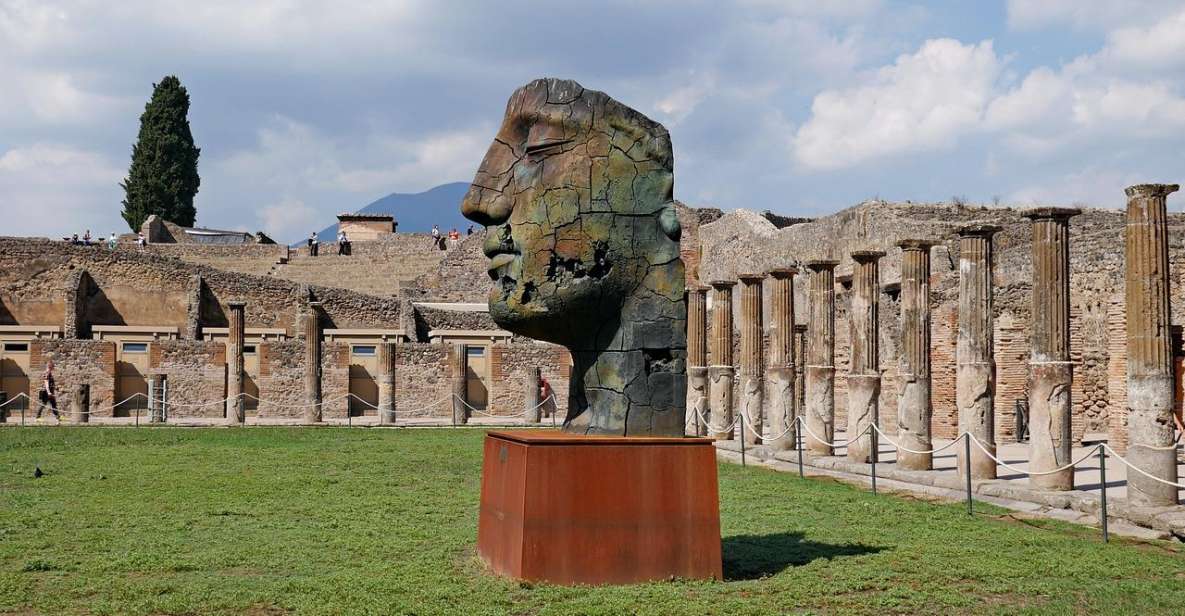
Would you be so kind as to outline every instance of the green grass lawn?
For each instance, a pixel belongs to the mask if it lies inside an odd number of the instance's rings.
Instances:
[[[0,430],[0,614],[404,614],[571,614],[976,613],[1185,613],[1185,555],[1177,544],[1116,541],[1103,545],[1097,531],[1056,523],[1019,522],[988,508],[971,518],[960,504],[942,505],[869,493],[831,482],[730,465],[719,467],[725,582],[660,582],[627,587],[574,588],[520,584],[488,576],[474,556],[482,432],[473,430],[54,428]],[[31,476],[35,463],[47,473],[38,480]]]

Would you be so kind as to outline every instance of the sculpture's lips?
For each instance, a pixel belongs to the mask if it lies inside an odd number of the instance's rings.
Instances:
[[[490,255],[490,263],[488,268],[488,272],[491,279],[497,280],[501,277],[503,269],[508,267],[515,259],[519,255],[512,253],[501,252]]]

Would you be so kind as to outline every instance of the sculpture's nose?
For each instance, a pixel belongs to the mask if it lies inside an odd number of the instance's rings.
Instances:
[[[510,148],[500,141],[496,141],[491,146],[481,164],[462,204],[462,214],[467,218],[485,226],[495,226],[507,221],[513,208],[512,185],[511,179],[516,158]]]

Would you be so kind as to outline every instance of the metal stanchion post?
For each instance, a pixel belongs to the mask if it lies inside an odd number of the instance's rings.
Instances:
[[[744,417],[745,413],[742,411],[738,416],[738,420],[740,428],[739,433],[739,438],[741,449],[741,453],[742,467],[746,466],[746,453],[744,433],[745,426],[744,421]]]
[[[139,407],[135,405],[134,410],[134,423],[135,427],[139,427]]]
[[[1106,455],[1104,445],[1098,445],[1100,465],[1101,501],[1100,503],[1101,507],[1100,513],[1102,530],[1104,542],[1109,542],[1108,514],[1107,507],[1107,491],[1106,468]]]
[[[878,445],[875,431],[870,423],[868,431],[870,436],[871,454],[870,460],[871,472],[871,479],[872,493],[876,496],[877,488],[876,466],[877,456],[877,449]]]
[[[798,455],[798,469],[800,478],[804,478],[803,463],[802,429],[801,417],[795,419],[800,423],[796,429],[796,444]]]
[[[966,479],[967,499],[967,503],[968,515],[973,515],[972,481],[970,469],[971,461],[971,437],[969,432],[965,432],[964,435],[965,444],[964,471]]]

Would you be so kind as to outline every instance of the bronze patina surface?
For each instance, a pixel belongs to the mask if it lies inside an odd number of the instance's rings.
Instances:
[[[680,228],[673,201],[673,155],[667,129],[603,93],[586,89],[573,81],[542,78],[517,89],[510,98],[502,125],[480,167],[462,206],[466,217],[488,227],[484,253],[491,259],[489,272],[494,284],[488,299],[492,318],[506,330],[568,347],[574,360],[569,412],[563,430],[576,433],[639,436],[683,436],[685,407],[686,317],[684,265],[679,258]]]

